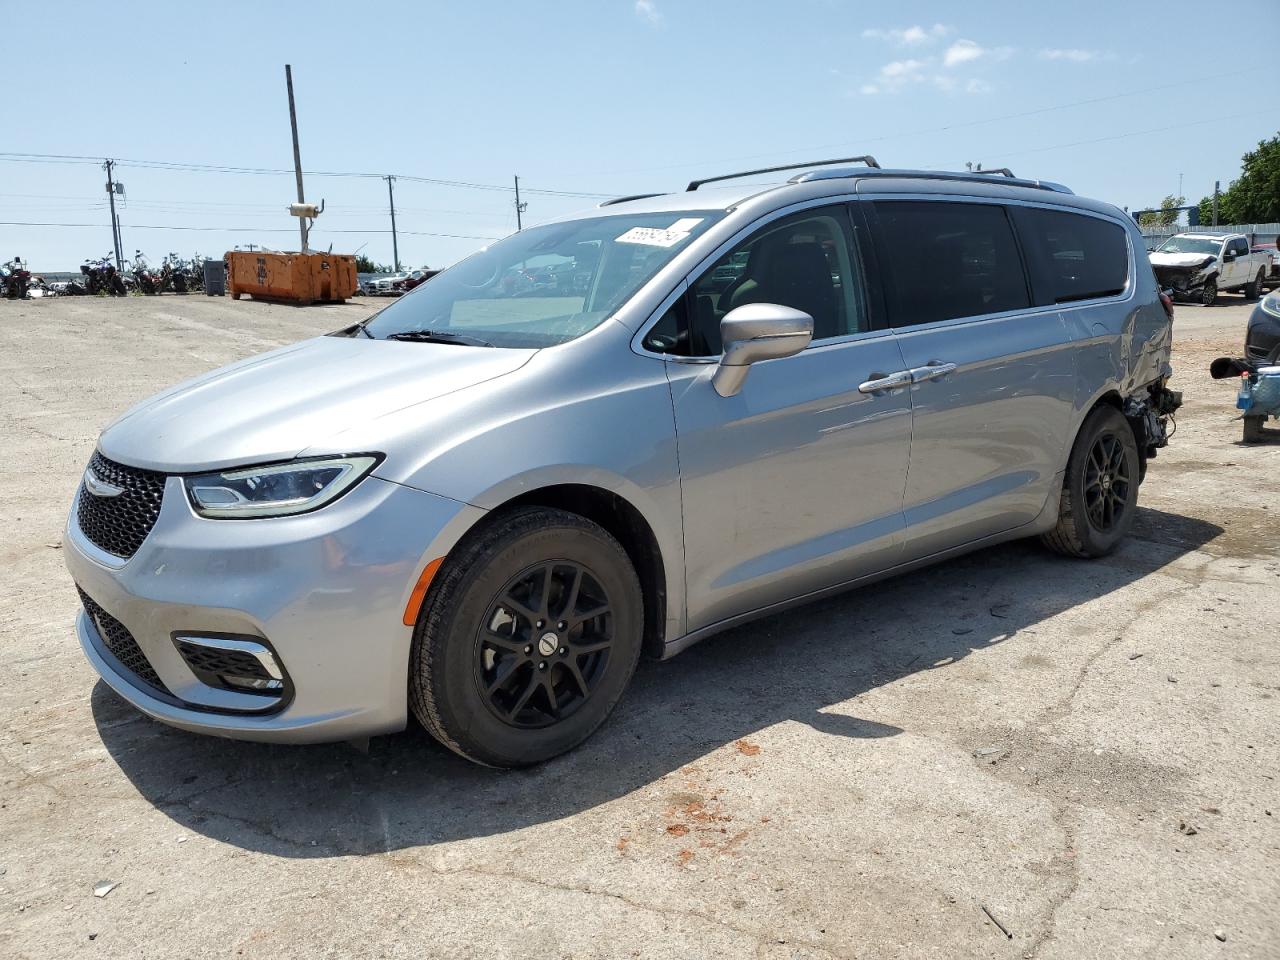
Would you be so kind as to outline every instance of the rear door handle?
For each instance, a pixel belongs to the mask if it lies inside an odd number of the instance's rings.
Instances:
[[[931,360],[927,365],[913,368],[909,371],[912,383],[920,383],[940,378],[954,372],[958,369],[958,365],[954,363]]]
[[[865,394],[879,394],[900,387],[907,386],[913,382],[913,374],[909,369],[885,375],[873,373],[870,379],[861,383],[858,388],[859,392]]]

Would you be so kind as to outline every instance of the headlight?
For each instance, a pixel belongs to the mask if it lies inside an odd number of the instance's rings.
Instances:
[[[354,455],[342,457],[309,460],[186,477],[184,481],[192,506],[201,517],[225,519],[275,517],[304,513],[317,509],[335,500],[367,475],[381,458],[373,455]]]
[[[1261,300],[1260,305],[1264,312],[1276,317],[1280,317],[1280,290],[1275,290],[1268,294]]]

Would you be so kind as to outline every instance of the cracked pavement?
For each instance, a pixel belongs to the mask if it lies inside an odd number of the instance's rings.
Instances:
[[[54,545],[98,429],[129,404],[177,380],[248,354],[353,322],[377,304],[297,308],[171,297],[0,302],[0,553],[7,571],[0,602],[0,956],[588,958],[1280,957],[1280,661],[1273,618],[1280,603],[1280,445],[1241,446],[1232,386],[1207,378],[1208,360],[1239,349],[1249,305],[1227,296],[1217,308],[1178,307],[1175,387],[1187,393],[1173,445],[1151,464],[1135,534],[1112,558],[1069,562],[1022,542],[987,550],[724,633],[666,664],[644,663],[610,723],[578,751],[535,770],[510,773],[471,767],[414,730],[368,744],[292,747],[230,742],[181,733],[143,718],[96,679],[73,638],[76,594]],[[103,899],[91,890],[103,878],[121,883]]]

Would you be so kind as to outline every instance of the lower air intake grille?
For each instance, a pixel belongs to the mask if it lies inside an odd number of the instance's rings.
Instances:
[[[105,647],[119,664],[145,684],[167,695],[169,692],[127,628],[119,621],[110,615],[81,589],[77,587],[81,600]]]

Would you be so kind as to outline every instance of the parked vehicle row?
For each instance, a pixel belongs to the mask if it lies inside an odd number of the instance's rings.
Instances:
[[[1054,551],[1083,559],[1108,555],[1131,530],[1147,462],[1164,446],[1180,396],[1169,389],[1173,305],[1159,290],[1131,216],[1055,184],[986,173],[881,170],[870,157],[860,166],[810,165],[784,184],[761,186],[759,170],[712,179],[672,195],[625,198],[497,241],[359,324],[214,371],[138,404],[101,433],[66,524],[63,556],[83,602],[76,629],[87,659],[110,686],[148,715],[186,729],[263,741],[341,740],[404,729],[411,713],[450,750],[490,766],[534,764],[576,746],[610,716],[644,651],[668,659],[709,635],[805,601],[1005,540],[1038,536]]]
[[[380,277],[371,277],[361,282],[360,292],[372,296],[399,296],[415,288],[441,271],[424,268]]]

